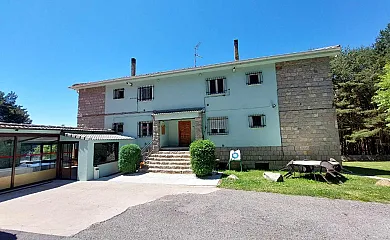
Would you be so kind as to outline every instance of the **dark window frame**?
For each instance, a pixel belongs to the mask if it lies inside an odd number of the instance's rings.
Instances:
[[[138,87],[137,101],[152,101],[154,98],[154,87],[153,85],[150,85],[146,86]],[[150,91],[148,94],[147,91]]]
[[[119,142],[104,142],[102,143],[94,143],[94,156],[93,161],[94,167],[105,164],[118,161],[119,153]],[[96,158],[96,145],[110,145],[108,144],[112,144],[112,145],[114,152],[114,160],[107,161],[101,162],[97,162],[95,158]],[[108,157],[107,155],[106,157]]]
[[[214,95],[225,94],[227,91],[227,86],[226,77],[217,77],[213,78],[207,78],[206,81],[206,90],[207,88],[206,94],[209,95]],[[222,87],[221,85],[222,82]]]
[[[124,90],[125,92],[124,88],[117,88],[119,89],[114,89],[113,92],[113,99],[124,99]]]
[[[139,138],[148,137],[152,137],[153,135],[153,122],[151,121],[140,121],[142,122],[138,122],[138,136]],[[146,124],[146,135],[142,134],[144,133],[142,126],[144,124]]]
[[[257,72],[252,72],[246,73],[246,84],[249,85],[259,85],[263,83],[263,75],[261,71]],[[258,81],[254,82],[252,80],[251,76],[257,76]]]
[[[112,131],[113,130],[118,133],[123,133],[124,131],[124,123],[122,122],[116,122],[118,123],[113,123],[112,127]]]
[[[229,124],[228,117],[226,116],[222,117],[213,117],[207,118],[207,130],[208,135],[228,135],[229,133]]]
[[[261,128],[266,127],[266,115],[262,114],[256,114],[248,116],[249,126],[251,128]]]

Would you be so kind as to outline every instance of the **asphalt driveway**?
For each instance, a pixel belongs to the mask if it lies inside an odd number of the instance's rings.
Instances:
[[[298,196],[229,190],[221,190],[202,195],[192,194],[170,195],[147,203],[130,208],[121,214],[104,222],[97,223],[73,236],[65,238],[11,231],[6,232],[15,234],[18,239],[141,239],[390,239],[390,204],[369,203]]]

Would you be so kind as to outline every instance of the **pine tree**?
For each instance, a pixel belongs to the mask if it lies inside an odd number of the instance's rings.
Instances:
[[[4,92],[0,91],[0,122],[17,123],[25,123],[30,124],[32,121],[29,117],[27,110],[20,105],[17,105],[16,102],[18,96],[13,92],[6,94]]]
[[[333,76],[335,95],[335,103],[339,127],[340,139],[344,155],[349,152],[355,154],[376,154],[383,151],[385,146],[390,140],[390,133],[385,121],[386,113],[383,108],[379,108],[376,101],[373,101],[373,97],[378,89],[380,78],[383,72],[383,68],[390,55],[390,23],[387,28],[381,31],[375,42],[372,46],[353,49],[347,49],[343,51],[341,55],[334,59],[331,64],[331,69]]]

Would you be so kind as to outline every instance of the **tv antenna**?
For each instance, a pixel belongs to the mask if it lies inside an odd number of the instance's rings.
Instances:
[[[194,67],[197,67],[197,58],[201,58],[203,57],[199,55],[198,52],[199,47],[201,43],[202,42],[198,42],[198,43],[194,48]]]

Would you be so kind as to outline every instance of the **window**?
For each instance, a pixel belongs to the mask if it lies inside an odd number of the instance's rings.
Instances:
[[[121,122],[119,123],[113,123],[112,130],[113,130],[118,133],[123,133],[124,129],[123,131],[124,127],[123,129],[124,124]]]
[[[153,87],[154,86],[145,86],[143,87],[139,87],[138,90],[138,101],[148,101],[153,99],[154,98]]]
[[[118,151],[119,145],[116,141],[116,143],[111,142],[109,143],[95,143],[94,146],[94,166],[96,166],[102,164],[111,162],[118,161]]]
[[[153,134],[153,122],[139,122],[138,131],[138,136],[141,137],[145,137],[152,136]]]
[[[252,128],[258,128],[265,127],[266,125],[266,120],[265,115],[252,115],[250,116],[249,117],[249,127]]]
[[[208,134],[211,135],[223,135],[228,134],[228,117],[211,117],[213,118],[208,118]]]
[[[113,92],[113,99],[123,99],[124,97],[124,88],[120,88],[122,89],[114,89]]]
[[[247,86],[248,85],[260,84],[263,83],[262,72],[254,72],[250,73],[246,73],[247,82]]]
[[[218,77],[216,78],[206,79],[207,85],[207,95],[217,94],[221,94],[226,93],[226,78],[224,77]]]

